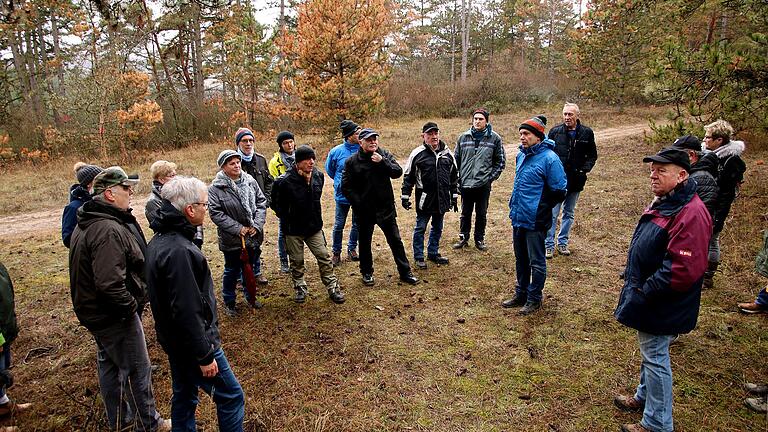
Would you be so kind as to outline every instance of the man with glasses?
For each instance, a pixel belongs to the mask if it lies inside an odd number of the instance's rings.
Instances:
[[[459,241],[453,245],[453,249],[460,249],[468,246],[473,209],[476,217],[474,235],[476,249],[483,251],[487,250],[484,240],[491,187],[492,182],[498,179],[505,167],[505,153],[501,137],[493,131],[489,119],[489,112],[484,108],[478,108],[473,113],[471,128],[458,137],[455,155],[459,176],[459,191],[461,196],[462,208],[460,220]]]
[[[171,430],[171,420],[163,420],[157,412],[151,384],[150,363],[140,316],[148,301],[144,270],[146,243],[143,233],[130,208],[134,185],[139,181],[137,176],[128,176],[121,167],[109,167],[94,178],[93,199],[85,204],[78,213],[78,224],[72,235],[69,259],[71,294],[75,313],[80,323],[92,333],[98,348],[97,362],[101,395],[105,406],[110,429]]]

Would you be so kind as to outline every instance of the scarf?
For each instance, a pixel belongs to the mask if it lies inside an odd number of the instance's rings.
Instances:
[[[282,161],[286,168],[286,171],[288,171],[294,167],[295,163],[295,153],[289,155],[289,154],[285,153],[282,151],[280,151],[280,156]]]
[[[488,122],[485,128],[481,130],[476,130],[473,126],[471,129],[472,136],[475,141],[479,141],[483,139],[484,136],[491,136],[492,128],[491,124],[489,123]]]
[[[250,154],[251,155],[246,155],[241,151],[239,147],[238,146],[237,152],[241,157],[242,161],[250,163],[253,158],[255,151]]]
[[[254,219],[254,211],[256,203],[256,194],[248,179],[251,176],[244,172],[242,172],[240,178],[236,180],[233,180],[222,171],[219,171],[216,176],[218,180],[225,182],[232,190],[236,191],[239,199],[247,215],[249,223],[249,226],[256,226]]]

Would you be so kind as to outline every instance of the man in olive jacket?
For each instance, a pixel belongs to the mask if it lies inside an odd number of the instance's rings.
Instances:
[[[110,167],[94,178],[93,199],[78,209],[78,224],[72,235],[69,259],[71,295],[75,312],[81,324],[92,333],[98,348],[97,360],[100,388],[110,427],[116,429],[136,427],[143,430],[170,430],[170,421],[164,421],[156,411],[150,376],[150,363],[140,315],[148,301],[144,276],[144,255],[146,244],[143,234],[129,208],[134,186],[139,182],[137,177],[129,178],[121,167]]]

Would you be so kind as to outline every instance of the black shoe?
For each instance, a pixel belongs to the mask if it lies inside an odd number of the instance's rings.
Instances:
[[[541,302],[539,302],[527,301],[521,310],[517,313],[520,315],[528,315],[536,311],[541,308]]]
[[[438,255],[428,257],[428,260],[433,262],[439,265],[448,265],[449,263],[449,259],[438,254]]]
[[[372,273],[367,273],[369,274],[362,274],[362,281],[365,286],[373,286],[375,283],[374,277]]]
[[[457,243],[453,244],[452,248],[455,249],[460,249],[468,246],[468,242],[466,239],[462,238],[460,238],[460,239]]]
[[[307,293],[307,288],[305,285],[295,286],[295,291],[294,302],[300,304],[305,302],[306,301]]]
[[[427,265],[425,261],[421,260],[416,260],[415,263],[415,265],[418,269],[423,270],[427,269]]]
[[[508,308],[524,306],[526,303],[526,298],[516,295],[514,297],[503,301],[502,303],[502,307],[504,308]]]
[[[413,272],[410,272],[400,275],[400,280],[406,283],[411,285],[415,285],[418,284],[419,280],[411,273]]]
[[[345,302],[345,297],[343,293],[338,285],[334,285],[334,286],[328,289],[329,298],[335,303],[337,304],[341,304]]]
[[[482,251],[486,251],[488,249],[484,242],[485,241],[475,241],[475,246],[478,250]]]
[[[280,269],[281,273],[288,273],[290,272],[290,268],[289,263],[287,259],[280,261]]]

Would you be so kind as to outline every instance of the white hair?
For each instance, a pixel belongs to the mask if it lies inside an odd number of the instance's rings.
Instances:
[[[207,188],[204,182],[194,177],[177,176],[173,179],[162,186],[161,193],[162,198],[169,201],[177,210],[182,211],[186,206],[200,201],[200,196],[206,192]]]
[[[574,103],[566,102],[564,105],[563,109],[570,107],[574,108],[576,114],[580,114],[580,110],[578,105]]]

